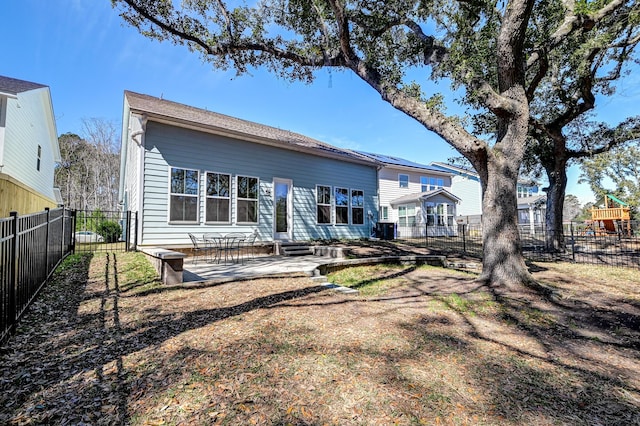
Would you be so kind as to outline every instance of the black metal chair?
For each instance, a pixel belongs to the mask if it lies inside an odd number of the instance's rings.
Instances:
[[[197,264],[197,260],[199,256],[204,256],[206,262],[206,256],[209,251],[210,253],[210,247],[207,246],[206,242],[203,238],[199,238],[189,232],[188,234],[192,242],[193,264],[195,265]]]

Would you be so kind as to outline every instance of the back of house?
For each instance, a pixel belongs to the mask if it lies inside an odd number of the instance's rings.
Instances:
[[[257,232],[261,241],[299,241],[315,239],[351,239],[368,237],[376,220],[377,198],[377,162],[353,151],[338,148],[296,133],[232,117],[147,95],[126,91],[124,98],[120,185],[120,200],[124,209],[139,212],[138,244],[142,246],[184,247],[190,245],[189,234],[199,236],[206,233]]]

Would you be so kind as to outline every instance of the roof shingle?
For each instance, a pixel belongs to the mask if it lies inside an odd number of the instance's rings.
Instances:
[[[44,85],[27,81],[26,81],[4,76],[0,76],[0,92],[9,93],[7,94],[16,95],[20,93],[40,88],[48,87]]]
[[[202,109],[155,97],[125,90],[125,96],[131,109],[140,112],[153,116],[190,123],[197,126],[212,129],[220,129],[240,136],[250,136],[275,142],[285,148],[293,149],[297,148],[321,153],[332,156],[337,156],[347,160],[361,163],[378,164],[374,160],[353,151],[336,147],[300,134]]]

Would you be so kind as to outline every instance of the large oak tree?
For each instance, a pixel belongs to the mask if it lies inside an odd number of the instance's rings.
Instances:
[[[481,178],[483,202],[483,270],[480,278],[499,291],[522,291],[522,284],[534,284],[522,258],[517,222],[516,185],[527,142],[530,119],[530,104],[549,72],[551,60],[574,67],[565,56],[585,47],[575,41],[575,35],[594,33],[614,20],[623,26],[637,24],[637,7],[633,0],[563,0],[514,0],[498,1],[476,0],[389,0],[385,1],[367,0],[274,0],[260,2],[254,6],[228,6],[221,0],[183,0],[179,6],[172,0],[111,0],[125,20],[148,37],[186,45],[218,68],[234,67],[240,74],[253,67],[265,67],[281,77],[311,82],[316,69],[334,67],[351,71],[379,93],[382,99],[436,133],[473,164]],[[455,89],[465,89],[461,101],[474,111],[491,113],[495,124],[495,133],[486,139],[473,135],[459,118],[446,114],[441,94],[427,93],[416,79],[416,74],[425,80],[447,78]]]

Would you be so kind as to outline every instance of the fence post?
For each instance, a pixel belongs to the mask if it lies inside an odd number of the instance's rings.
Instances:
[[[573,222],[570,222],[570,229],[571,239],[572,255],[572,259],[574,263],[576,258],[575,249],[575,240],[574,233]]]
[[[137,246],[138,230],[138,213],[136,210],[135,214],[135,218],[134,235],[134,250],[137,250]]]
[[[49,246],[50,224],[50,209],[51,208],[47,207],[45,209],[46,215],[45,248],[45,261],[46,275],[48,276],[50,271],[49,268]]]
[[[125,227],[125,251],[130,251],[130,246],[131,236],[130,238],[131,230],[131,211],[127,209],[126,214]]]
[[[75,242],[76,244],[75,237],[76,222],[77,216],[77,209],[76,211],[75,209],[70,211],[71,222],[70,237],[70,245],[71,250],[70,250],[72,254],[75,254]]]
[[[466,224],[462,224],[462,229],[463,247],[463,254],[467,255],[466,254]]]
[[[8,327],[7,327],[9,334],[13,334],[15,332],[17,312],[16,291],[18,284],[18,213],[15,211],[10,212],[10,217],[12,218],[11,227],[12,242],[10,252],[9,279],[7,315]]]

